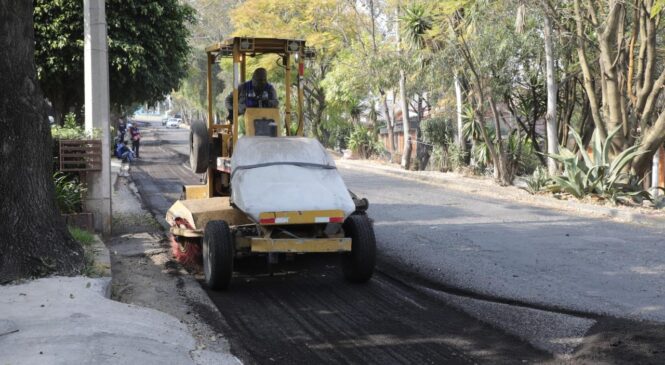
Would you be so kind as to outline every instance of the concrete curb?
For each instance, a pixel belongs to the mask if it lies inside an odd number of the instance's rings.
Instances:
[[[105,286],[102,291],[102,293],[106,298],[110,299],[112,294],[111,289],[112,277],[110,252],[101,238],[97,235],[95,235],[95,240],[90,248],[89,248],[94,256],[94,268],[101,278],[107,279]]]
[[[610,207],[592,204],[571,200],[561,200],[543,195],[533,195],[515,186],[502,187],[488,180],[475,179],[442,173],[427,171],[408,171],[390,166],[384,166],[368,161],[335,159],[338,166],[358,171],[365,171],[370,170],[377,173],[398,177],[414,181],[419,181],[444,186],[453,190],[475,194],[494,199],[510,201],[515,203],[544,208],[555,209],[586,217],[606,218],[622,222],[660,228],[665,227],[665,211],[652,211],[645,213],[638,208],[622,207]]]

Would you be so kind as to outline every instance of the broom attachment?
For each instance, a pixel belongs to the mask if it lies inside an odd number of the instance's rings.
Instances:
[[[198,271],[202,269],[202,249],[200,239],[183,237],[177,237],[171,234],[169,238],[171,242],[171,252],[176,261],[188,269]],[[175,221],[177,226],[183,225],[188,229],[192,229],[191,225],[185,220],[181,218],[177,218]]]

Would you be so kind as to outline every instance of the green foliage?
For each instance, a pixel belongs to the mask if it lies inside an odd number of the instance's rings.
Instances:
[[[54,140],[58,140],[79,139],[79,140],[93,138],[97,137],[100,133],[97,130],[93,132],[93,135],[88,134],[81,125],[77,123],[75,113],[69,113],[65,116],[63,126],[55,124],[51,126],[51,133]]]
[[[475,119],[474,110],[470,105],[466,105],[463,109],[462,116],[463,121],[462,128],[462,134],[465,139],[477,140],[481,140],[481,124]]]
[[[56,202],[61,213],[66,214],[80,212],[84,195],[87,190],[84,185],[68,175],[61,172],[56,172],[53,176],[54,186],[55,184]]]
[[[351,124],[339,124],[331,128],[330,126],[327,127],[330,134],[330,141],[331,141],[330,145],[338,148],[341,150],[348,148],[348,138],[352,130],[353,130]]]
[[[461,149],[459,145],[455,143],[451,143],[448,148],[448,163],[451,170],[456,170],[465,166],[466,164],[466,158],[468,153]]]
[[[508,136],[507,147],[508,159],[513,164],[516,175],[525,175],[530,174],[536,170],[541,165],[540,161],[536,155],[533,143],[529,137],[520,133],[516,130],[515,130]]]
[[[383,146],[376,138],[372,131],[361,125],[355,125],[348,138],[347,137],[348,148],[357,153],[358,153],[361,158],[367,158],[375,154],[381,153]]]
[[[571,129],[573,135],[578,146],[581,159],[573,152],[564,147],[560,147],[560,153],[549,155],[564,167],[563,175],[553,177],[554,182],[553,191],[564,191],[578,198],[582,198],[588,195],[595,195],[615,202],[628,196],[634,196],[642,194],[634,179],[625,170],[632,159],[640,154],[637,150],[640,146],[633,146],[626,149],[611,160],[610,156],[611,140],[621,129],[621,126],[610,133],[604,141],[600,138],[598,133],[594,133],[591,145],[592,151],[590,155],[586,150],[578,133]]]
[[[190,35],[187,25],[194,22],[194,14],[191,8],[177,0],[154,0],[148,1],[128,0],[106,0],[109,64],[109,75],[111,102],[115,107],[128,106],[133,103],[154,102],[160,100],[173,89],[177,88],[180,80],[187,71],[187,57],[190,49],[186,39]],[[83,2],[76,0],[34,0],[35,57],[38,78],[47,98],[52,102],[56,111],[60,116],[69,106],[82,106],[84,93],[83,72]]]
[[[653,3],[651,10],[651,17],[653,18],[658,16],[662,10],[665,5],[665,0],[655,0]]]
[[[441,116],[436,116],[426,119],[421,122],[421,129],[425,142],[430,143],[436,146],[446,149],[449,145],[454,144],[454,139],[455,131],[451,121]]]
[[[428,169],[431,170],[444,172],[457,170],[465,166],[465,160],[467,153],[461,150],[457,144],[450,144],[447,149],[436,145],[433,149],[429,160]]]
[[[99,277],[104,271],[96,264],[95,257],[96,253],[93,245],[95,238],[93,234],[85,230],[83,230],[77,227],[69,226],[68,229],[72,237],[84,247],[84,259],[85,265],[81,273],[83,276],[92,277]]]
[[[428,9],[422,3],[413,3],[404,9],[404,15],[399,19],[402,23],[401,27],[403,36],[410,47],[417,49],[421,49],[425,47],[425,34],[433,28],[433,20],[429,13]]]
[[[83,246],[91,246],[94,241],[94,235],[88,231],[72,226],[68,226],[68,229],[71,236]]]
[[[455,141],[455,129],[451,120],[440,116],[435,116],[421,122],[422,138],[428,143],[433,144],[432,154],[430,158],[429,164],[434,170],[443,171],[456,170],[464,165],[466,154]]]
[[[525,189],[528,193],[534,194],[543,191],[545,187],[551,184],[552,180],[549,175],[546,169],[542,166],[538,166],[530,177],[526,178],[525,181],[527,185]]]

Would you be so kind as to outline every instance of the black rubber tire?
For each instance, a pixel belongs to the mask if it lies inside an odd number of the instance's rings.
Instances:
[[[374,231],[370,219],[365,215],[354,215],[348,216],[343,225],[345,236],[352,239],[352,251],[342,255],[342,269],[346,280],[355,283],[362,283],[366,282],[372,277],[376,261],[376,243]]]
[[[205,279],[205,284],[212,290],[227,290],[230,284],[233,272],[234,251],[232,234],[228,225],[225,221],[217,220],[208,222],[204,230],[204,235],[202,243],[203,268]]]
[[[201,121],[196,121],[191,124],[190,131],[190,166],[195,173],[204,173],[207,171],[209,162],[209,146],[207,125]]]

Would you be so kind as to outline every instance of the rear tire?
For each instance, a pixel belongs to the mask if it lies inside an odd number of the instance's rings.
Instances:
[[[204,235],[202,245],[203,266],[206,286],[213,290],[224,290],[228,289],[233,273],[233,239],[230,228],[225,221],[218,220],[208,222],[204,230]]]
[[[372,277],[376,260],[376,243],[375,236],[370,219],[365,215],[351,215],[346,220],[343,225],[345,236],[352,239],[352,251],[342,255],[342,270],[347,281],[357,283],[362,283],[366,282]]]
[[[190,166],[195,173],[203,173],[207,171],[209,162],[208,132],[207,125],[201,121],[196,121],[191,124],[190,131]]]

